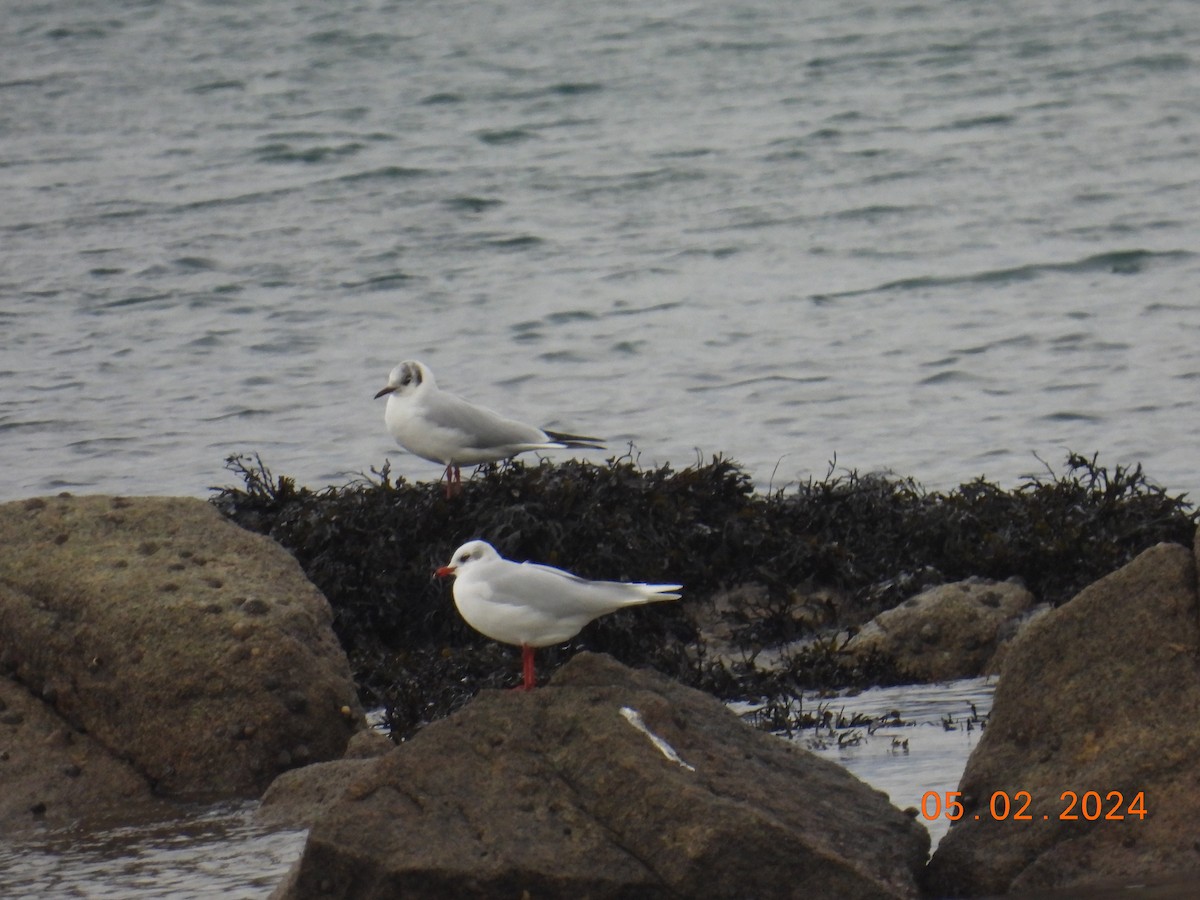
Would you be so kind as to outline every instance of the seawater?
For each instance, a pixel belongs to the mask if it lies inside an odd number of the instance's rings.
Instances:
[[[0,895],[9,900],[57,900],[76,897],[91,900],[186,900],[215,897],[249,900],[268,897],[302,851],[306,831],[267,829],[253,823],[254,804],[242,803],[199,808],[178,819],[138,823],[97,831],[60,830],[16,841],[0,842]]]
[[[536,424],[606,436],[612,451],[681,467],[719,452],[739,460],[763,488],[824,475],[828,467],[894,471],[941,490],[982,475],[1007,486],[1079,452],[1111,465],[1139,463],[1169,491],[1196,493],[1200,385],[1200,166],[1194,124],[1200,117],[1200,41],[1191,0],[1077,4],[1006,0],[943,2],[627,2],[364,0],[358,2],[83,0],[9,5],[0,24],[0,500],[61,491],[200,495],[240,480],[223,467],[228,454],[259,452],[270,469],[316,487],[342,483],[385,462],[409,478],[436,478],[440,470],[395,448],[372,396],[399,359],[422,358],[445,387]]]
[[[831,729],[813,729],[793,736],[802,747],[834,761],[871,786],[886,793],[894,807],[917,810],[916,820],[929,830],[933,850],[952,825],[945,813],[947,795],[956,790],[967,760],[982,735],[990,714],[996,679],[982,677],[937,684],[876,688],[837,698],[815,698],[807,702],[851,723],[857,716],[864,722]]]

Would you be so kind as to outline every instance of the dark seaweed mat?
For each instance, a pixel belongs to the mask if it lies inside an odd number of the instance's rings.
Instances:
[[[735,463],[721,457],[684,469],[643,469],[627,455],[600,465],[578,461],[485,465],[448,501],[439,483],[392,480],[387,466],[349,485],[312,491],[271,473],[258,458],[230,457],[226,466],[242,478],[244,488],[221,487],[212,502],[235,523],[280,541],[332,603],[336,631],[350,657],[366,704],[385,707],[394,735],[403,736],[465,703],[479,688],[514,685],[518,679],[517,651],[485,639],[463,624],[453,607],[450,585],[431,576],[466,539],[485,537],[505,556],[557,565],[591,578],[683,583],[685,601],[623,611],[596,621],[567,646],[538,651],[539,673],[544,676],[581,648],[607,652],[630,665],[648,665],[724,698],[773,697],[780,703],[811,688],[888,682],[893,673],[873,661],[852,670],[840,657],[836,639],[820,639],[772,672],[754,666],[755,652],[809,635],[793,609],[809,588],[832,589],[839,599],[825,623],[851,627],[929,586],[973,576],[1021,579],[1038,598],[1056,605],[1161,540],[1190,544],[1199,515],[1182,495],[1173,497],[1147,479],[1140,466],[1104,468],[1093,458],[1070,454],[1063,473],[1029,477],[1010,491],[979,478],[947,493],[928,492],[911,479],[829,470],[826,477],[764,495]],[[683,608],[728,587],[762,584],[762,597],[734,606],[735,636],[743,660],[716,659],[700,641]]]

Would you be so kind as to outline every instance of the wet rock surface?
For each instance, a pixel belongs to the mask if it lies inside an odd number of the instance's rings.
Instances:
[[[133,789],[127,777],[135,772],[145,787],[163,796],[257,796],[278,773],[302,763],[338,757],[363,718],[349,667],[331,627],[332,610],[289,555],[274,542],[234,526],[204,502],[189,498],[56,497],[0,504],[0,673],[37,699],[79,746],[102,748],[122,764],[112,786],[116,796]],[[12,770],[0,764],[0,794],[12,791]]]
[[[939,845],[928,869],[927,885],[931,895],[961,897],[1066,888],[1083,888],[1094,881],[1151,880],[1200,871],[1200,849],[1195,824],[1200,818],[1200,632],[1200,602],[1196,585],[1200,534],[1193,549],[1171,544],[1158,545],[1030,625],[1014,642],[1003,665],[988,726],[967,765],[960,786],[965,813]]]
[[[313,825],[302,859],[275,898],[488,897],[508,896],[589,897],[913,897],[930,838],[922,827],[839,766],[747,726],[715,700],[652,672],[631,670],[602,655],[583,653],[564,666],[550,685],[531,692],[488,691],[453,716],[425,728],[414,738],[354,774],[340,798]]]

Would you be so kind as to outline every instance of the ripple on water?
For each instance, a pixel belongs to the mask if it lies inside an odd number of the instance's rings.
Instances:
[[[267,829],[253,823],[255,803],[198,808],[182,818],[141,823],[88,832],[66,830],[0,843],[0,897],[86,897],[90,900],[128,900],[218,896],[248,900],[267,897],[302,852],[306,831]]]

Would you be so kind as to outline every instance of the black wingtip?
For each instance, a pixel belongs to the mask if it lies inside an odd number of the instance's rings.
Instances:
[[[565,448],[578,449],[590,449],[605,450],[606,448],[602,440],[598,438],[545,430],[545,434],[553,441],[563,444]]]

